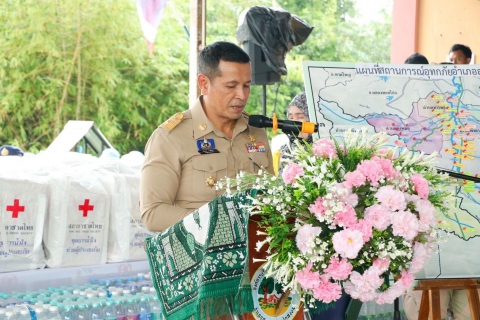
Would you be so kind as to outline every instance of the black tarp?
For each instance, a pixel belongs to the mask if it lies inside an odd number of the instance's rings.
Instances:
[[[265,55],[267,64],[277,73],[281,75],[286,75],[287,71],[284,60],[287,52],[294,46],[302,44],[314,29],[297,16],[290,13],[284,10],[268,8],[263,6],[254,6],[245,11],[240,19],[240,24],[237,29],[237,40],[241,43],[250,41],[260,46]]]

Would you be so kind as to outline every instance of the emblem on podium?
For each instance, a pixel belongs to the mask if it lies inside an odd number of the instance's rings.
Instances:
[[[251,280],[252,291],[254,306],[253,317],[258,320],[263,319],[268,320],[272,319],[293,320],[300,308],[300,298],[298,294],[287,293],[282,290],[282,285],[273,278],[265,276],[264,263],[255,272]]]

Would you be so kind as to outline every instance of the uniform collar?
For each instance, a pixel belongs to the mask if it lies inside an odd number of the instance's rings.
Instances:
[[[191,109],[193,124],[193,129],[194,139],[199,139],[212,132],[219,136],[224,136],[224,134],[216,129],[206,115],[203,109],[202,104],[203,96],[201,95],[196,101]],[[238,134],[244,131],[248,128],[246,117],[242,117],[236,121],[235,126],[233,132],[233,138]]]

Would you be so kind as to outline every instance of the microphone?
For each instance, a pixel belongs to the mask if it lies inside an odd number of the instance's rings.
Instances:
[[[278,120],[274,113],[273,118],[269,118],[262,115],[250,115],[249,118],[248,124],[254,127],[261,128],[273,128],[274,132],[279,128],[284,132],[294,134],[302,133],[306,133],[311,134],[318,131],[318,124],[310,122],[304,122],[288,120]]]

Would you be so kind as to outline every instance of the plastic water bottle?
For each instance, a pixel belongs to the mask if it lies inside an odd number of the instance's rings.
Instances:
[[[76,320],[88,320],[88,313],[87,306],[84,304],[82,303],[77,306],[76,315]]]
[[[51,320],[62,320],[61,316],[60,315],[59,310],[57,306],[50,306],[48,315],[48,319]]]
[[[94,320],[103,319],[104,315],[103,316],[103,311],[99,303],[98,302],[94,302],[93,301],[92,306],[89,311],[89,320]]]
[[[139,315],[138,319],[141,320],[151,320],[151,312],[148,300],[146,297],[142,297],[140,300],[139,304],[138,302]]]
[[[115,305],[117,320],[126,320],[126,313],[121,300],[115,300]]]
[[[9,310],[7,311],[6,311],[5,315],[5,319],[8,320],[14,320],[16,319],[15,314],[13,310]]]
[[[15,319],[18,320],[31,320],[31,318],[30,311],[27,309],[22,309],[20,312],[19,316]]]
[[[43,307],[39,306],[36,306],[34,310],[34,311],[36,315],[37,320],[47,320],[49,319],[45,317],[44,311]]]
[[[5,320],[6,318],[6,314],[5,316],[6,312],[6,309],[2,308],[0,308],[0,320]]]
[[[138,307],[134,299],[131,298],[126,301],[125,311],[126,309],[126,319],[129,320],[139,320],[138,317],[139,313],[138,311]]]
[[[117,320],[117,316],[114,302],[109,300],[110,301],[106,301],[105,306],[103,310],[104,316],[103,320]]]
[[[161,304],[157,296],[152,296],[152,297],[150,300],[150,306],[151,316],[152,314],[151,320],[163,320],[162,309],[162,308]]]
[[[73,306],[68,304],[64,306],[64,309],[60,316],[62,317],[59,319],[66,320],[76,320],[76,313]]]

